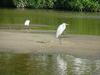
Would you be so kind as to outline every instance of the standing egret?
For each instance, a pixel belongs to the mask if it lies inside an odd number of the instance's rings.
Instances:
[[[63,23],[62,24],[58,26],[56,34],[56,38],[58,38],[60,42],[61,45],[61,41],[60,38],[59,38],[66,28],[66,24],[67,25],[69,24]]]
[[[66,29],[66,25],[69,25],[65,23],[61,23],[63,24],[59,25],[56,33],[56,38],[60,38],[58,37],[61,36],[61,35],[64,31]]]
[[[26,28],[28,28],[30,23],[30,20],[26,20],[24,24]]]

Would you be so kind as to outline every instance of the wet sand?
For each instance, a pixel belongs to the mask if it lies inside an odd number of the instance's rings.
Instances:
[[[30,30],[32,31],[22,30],[0,30],[0,52],[6,52],[23,53],[65,53],[73,55],[78,57],[100,59],[100,36],[84,35],[71,35],[73,34],[62,35],[61,40],[60,42],[59,40],[55,38],[55,31],[34,31]]]

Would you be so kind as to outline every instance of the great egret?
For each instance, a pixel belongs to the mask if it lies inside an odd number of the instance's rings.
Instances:
[[[66,29],[66,25],[69,25],[65,23],[62,23],[62,24],[58,26],[56,34],[56,38],[60,38],[58,37],[61,36],[61,35],[64,31]]]
[[[30,20],[26,20],[24,24],[25,26],[29,26]]]

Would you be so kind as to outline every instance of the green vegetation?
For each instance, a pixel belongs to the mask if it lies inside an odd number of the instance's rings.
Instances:
[[[53,9],[61,9],[65,10],[80,11],[100,11],[100,0],[0,0],[0,7],[9,7],[7,6],[11,7],[24,8],[38,8],[41,9],[39,8]]]
[[[26,8],[24,7],[33,8],[53,8],[54,2],[57,0],[13,0],[14,3],[16,7],[21,8]]]

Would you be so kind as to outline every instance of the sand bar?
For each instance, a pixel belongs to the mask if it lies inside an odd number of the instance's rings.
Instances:
[[[80,56],[90,58],[95,58],[100,59],[100,36],[84,35],[73,35],[71,34],[63,35],[61,41],[61,44],[59,40],[55,38],[55,31],[37,31],[29,30],[31,31],[23,30],[0,30],[0,52],[6,52],[23,53],[66,53],[71,54],[76,56]]]

